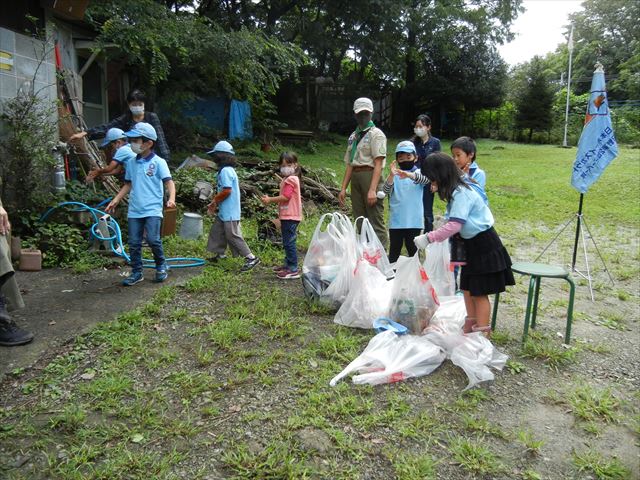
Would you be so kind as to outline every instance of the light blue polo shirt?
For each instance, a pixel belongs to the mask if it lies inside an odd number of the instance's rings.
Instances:
[[[231,194],[219,204],[218,213],[218,217],[223,221],[239,221],[241,217],[240,192],[238,177],[234,169],[230,166],[225,166],[218,172],[217,179],[217,193],[221,192],[224,188],[231,188]]]
[[[125,144],[118,148],[114,154],[112,159],[123,166],[126,169],[129,160],[135,159],[136,155],[132,150],[129,144]]]
[[[462,228],[459,234],[465,239],[469,239],[486,230],[493,226],[494,219],[489,208],[475,189],[458,186],[453,192],[451,201],[447,204],[446,217],[450,220],[462,222]]]
[[[165,160],[151,152],[146,158],[137,156],[129,160],[126,168],[125,181],[131,182],[131,190],[129,196],[129,204],[128,217],[133,218],[158,217],[163,217],[164,181],[171,180],[171,174]]]
[[[389,229],[423,229],[424,225],[423,204],[422,200],[424,185],[416,184],[411,178],[402,178],[395,176],[393,183],[393,189],[389,197],[389,204],[390,208],[389,219]],[[411,171],[418,170],[415,166]]]

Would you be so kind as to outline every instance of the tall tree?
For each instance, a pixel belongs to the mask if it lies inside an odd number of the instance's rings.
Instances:
[[[531,61],[524,69],[524,77],[521,89],[516,100],[516,127],[519,129],[528,129],[528,141],[531,142],[534,131],[549,131],[552,125],[552,110],[554,99],[554,91],[551,87],[545,71],[545,66],[541,57],[535,56]]]

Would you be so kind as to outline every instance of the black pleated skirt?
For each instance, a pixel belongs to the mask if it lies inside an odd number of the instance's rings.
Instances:
[[[516,285],[511,268],[512,263],[509,255],[494,228],[492,227],[470,239],[464,239],[467,263],[462,267],[460,281],[460,289],[469,291],[472,296],[481,296],[504,292],[507,285]]]

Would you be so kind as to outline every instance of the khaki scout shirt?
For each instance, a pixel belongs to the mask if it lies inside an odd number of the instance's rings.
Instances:
[[[386,136],[378,127],[372,127],[367,131],[362,139],[357,145],[357,150],[351,164],[351,151],[355,142],[355,130],[350,136],[348,140],[348,147],[344,156],[344,160],[347,165],[358,166],[375,166],[374,159],[379,157],[383,157],[382,167],[384,168],[386,156]]]

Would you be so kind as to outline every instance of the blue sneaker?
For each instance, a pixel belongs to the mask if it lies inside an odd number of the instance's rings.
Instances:
[[[160,268],[157,269],[155,276],[154,282],[159,283],[164,282],[168,277],[168,272],[169,268],[167,264],[163,264]]]
[[[143,281],[144,279],[142,272],[132,272],[127,278],[122,281],[122,285],[125,286],[132,286]]]

